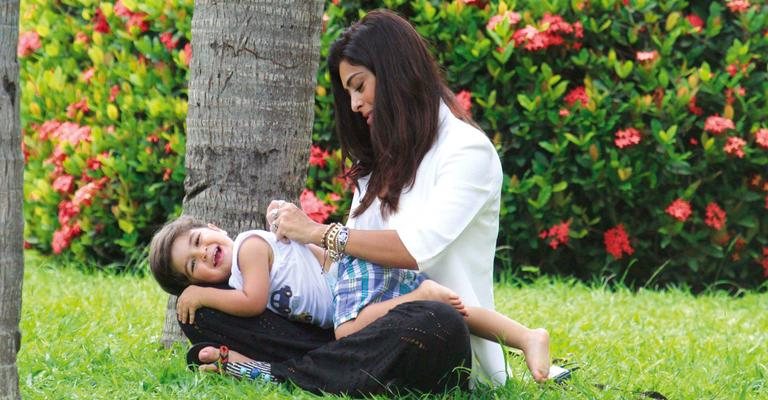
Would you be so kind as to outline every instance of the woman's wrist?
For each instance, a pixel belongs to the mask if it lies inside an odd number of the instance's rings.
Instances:
[[[317,224],[312,234],[311,239],[311,243],[315,244],[321,247],[324,247],[324,241],[323,243],[324,236],[328,229],[329,229],[330,225],[321,224]]]

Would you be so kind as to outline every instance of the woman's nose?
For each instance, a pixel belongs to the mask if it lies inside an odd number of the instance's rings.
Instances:
[[[359,112],[359,110],[362,104],[358,96],[355,96],[351,97],[351,108],[353,112]]]

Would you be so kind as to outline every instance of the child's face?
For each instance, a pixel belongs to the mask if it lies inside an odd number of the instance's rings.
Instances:
[[[171,259],[173,269],[187,277],[192,284],[203,283],[219,283],[227,281],[231,273],[233,241],[224,231],[209,223],[208,227],[196,228],[176,238],[171,247]]]

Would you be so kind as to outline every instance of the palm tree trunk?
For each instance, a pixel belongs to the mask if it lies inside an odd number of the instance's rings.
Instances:
[[[21,135],[19,117],[19,102],[18,65],[16,55],[18,33],[19,1],[1,1],[0,6],[0,228],[0,297],[0,399],[20,399],[16,359],[20,344],[19,324],[22,293],[21,293],[24,263],[23,256],[23,159],[21,151]]]
[[[234,235],[243,230],[264,227],[266,207],[271,199],[296,200],[305,184],[313,123],[314,91],[318,64],[323,0],[268,0],[230,1],[198,0],[195,4],[192,25],[192,43],[193,57],[191,62],[187,124],[185,197],[183,205],[184,213],[213,223]],[[169,309],[165,319],[176,318],[175,312]]]

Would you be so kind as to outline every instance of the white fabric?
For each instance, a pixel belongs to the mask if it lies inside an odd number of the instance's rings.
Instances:
[[[269,244],[273,252],[273,260],[270,272],[270,290],[267,302],[267,308],[276,313],[290,319],[313,324],[325,328],[333,328],[333,296],[331,290],[321,266],[310,249],[306,246],[293,241],[286,243],[276,241],[274,233],[258,230],[253,230],[240,233],[234,241],[231,274],[228,285],[241,291],[243,287],[243,278],[239,266],[238,259],[239,249],[245,239],[254,236],[259,236]]]
[[[420,269],[432,279],[458,293],[466,305],[494,309],[493,286],[493,265],[499,222],[500,192],[503,178],[501,164],[496,150],[484,133],[455,117],[441,101],[439,133],[435,144],[425,156],[418,169],[414,184],[401,195],[398,212],[386,220],[382,217],[378,199],[362,214],[356,218],[349,217],[347,225],[355,229],[395,229],[404,245],[417,262]],[[488,379],[495,385],[503,384],[508,376],[508,370],[499,344],[473,336],[471,342],[473,353],[473,376]],[[367,177],[360,180],[360,191],[353,195],[353,208],[358,204],[366,189],[368,181]]]

